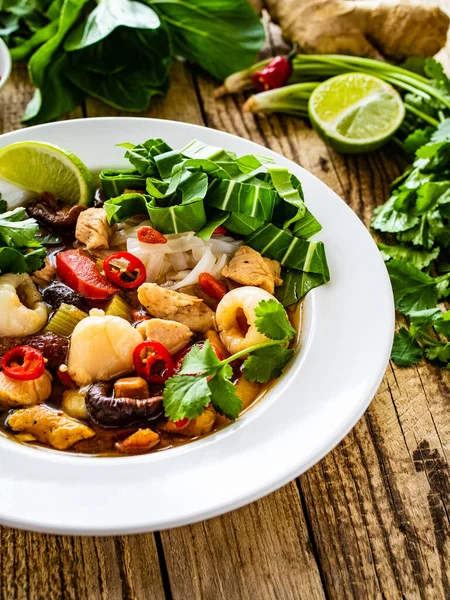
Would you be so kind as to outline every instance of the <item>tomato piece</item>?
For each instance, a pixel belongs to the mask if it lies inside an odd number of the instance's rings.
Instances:
[[[209,273],[205,272],[199,275],[198,281],[201,288],[207,295],[220,301],[224,297],[228,290],[224,282],[219,281],[213,276]]]
[[[62,281],[82,296],[86,298],[104,300],[120,290],[107,280],[97,269],[95,261],[84,254],[81,249],[72,249],[60,252],[56,256],[56,266],[57,272]]]
[[[147,340],[138,345],[133,352],[133,361],[136,372],[147,381],[151,383],[158,384],[163,383],[174,374],[174,363],[167,349],[163,344],[151,340]]]
[[[138,229],[137,234],[138,239],[140,242],[152,244],[162,244],[167,243],[167,238],[161,233],[149,226],[143,226]]]
[[[43,354],[33,347],[24,345],[15,347],[5,353],[1,361],[1,367],[6,376],[19,381],[27,381],[39,378],[45,372],[45,363]]]
[[[146,279],[146,273],[145,266],[139,258],[128,252],[118,252],[107,256],[103,262],[103,267],[106,277],[116,285],[125,289],[137,289]]]

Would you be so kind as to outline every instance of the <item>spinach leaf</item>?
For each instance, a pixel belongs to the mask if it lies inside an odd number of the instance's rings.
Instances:
[[[324,274],[309,273],[295,269],[288,269],[282,273],[283,282],[282,286],[276,288],[276,298],[286,307],[295,304],[305,296],[310,291],[316,287],[318,287],[327,282],[327,280]]]
[[[223,79],[232,73],[244,69],[253,62],[264,41],[264,31],[262,23],[251,7],[247,0],[189,0],[146,0],[148,4],[157,11],[170,32],[174,47],[174,53],[194,62],[219,79]]]

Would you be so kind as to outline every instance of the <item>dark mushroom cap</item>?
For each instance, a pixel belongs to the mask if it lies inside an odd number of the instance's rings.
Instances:
[[[52,230],[61,230],[74,228],[77,220],[80,213],[88,207],[77,205],[72,206],[64,204],[54,198],[52,194],[47,192],[40,195],[40,197],[34,200],[28,205],[27,210],[28,214],[47,227]]]
[[[86,405],[90,418],[97,424],[106,428],[122,427],[135,424],[145,424],[157,420],[163,413],[162,396],[158,396],[141,399],[111,396],[113,382],[97,382],[89,387],[86,397]]]

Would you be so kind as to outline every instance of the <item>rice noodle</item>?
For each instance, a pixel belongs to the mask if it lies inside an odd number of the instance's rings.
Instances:
[[[150,224],[149,220],[138,224],[125,222],[116,233],[113,240],[113,244],[123,244],[126,239],[127,250],[142,260],[146,268],[147,281],[160,283],[171,289],[177,289],[197,283],[199,274],[206,271],[217,278],[221,278],[221,270],[243,242],[229,236],[219,235],[213,235],[207,242],[196,236],[194,231],[180,234],[170,234],[166,235],[167,242],[163,244],[150,244],[138,241],[137,232],[140,227]]]

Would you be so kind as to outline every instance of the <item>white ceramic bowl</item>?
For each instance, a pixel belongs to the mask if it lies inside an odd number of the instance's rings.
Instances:
[[[10,75],[11,71],[12,63],[10,54],[8,49],[5,43],[0,38],[0,90],[5,85]]]
[[[394,324],[394,311],[391,287],[384,264],[374,242],[358,218],[336,194],[307,171],[287,159],[252,142],[221,132],[193,125],[161,120],[130,118],[105,118],[66,121],[27,129],[0,136],[0,147],[21,140],[45,141],[66,147],[74,152],[93,170],[126,167],[122,149],[114,144],[127,141],[137,143],[152,137],[162,137],[174,148],[180,148],[195,138],[240,154],[255,153],[270,156],[282,166],[288,167],[302,182],[308,206],[323,225],[319,238],[325,241],[332,281],[311,292],[305,301],[305,319],[300,350],[285,373],[265,398],[242,417],[223,430],[179,448],[148,455],[118,458],[100,458],[81,456],[22,445],[0,435],[0,523],[39,531],[73,534],[112,534],[141,532],[177,526],[208,518],[249,503],[285,484],[309,468],[327,453],[347,434],[364,412],[374,395],[385,371],[391,348]]]

